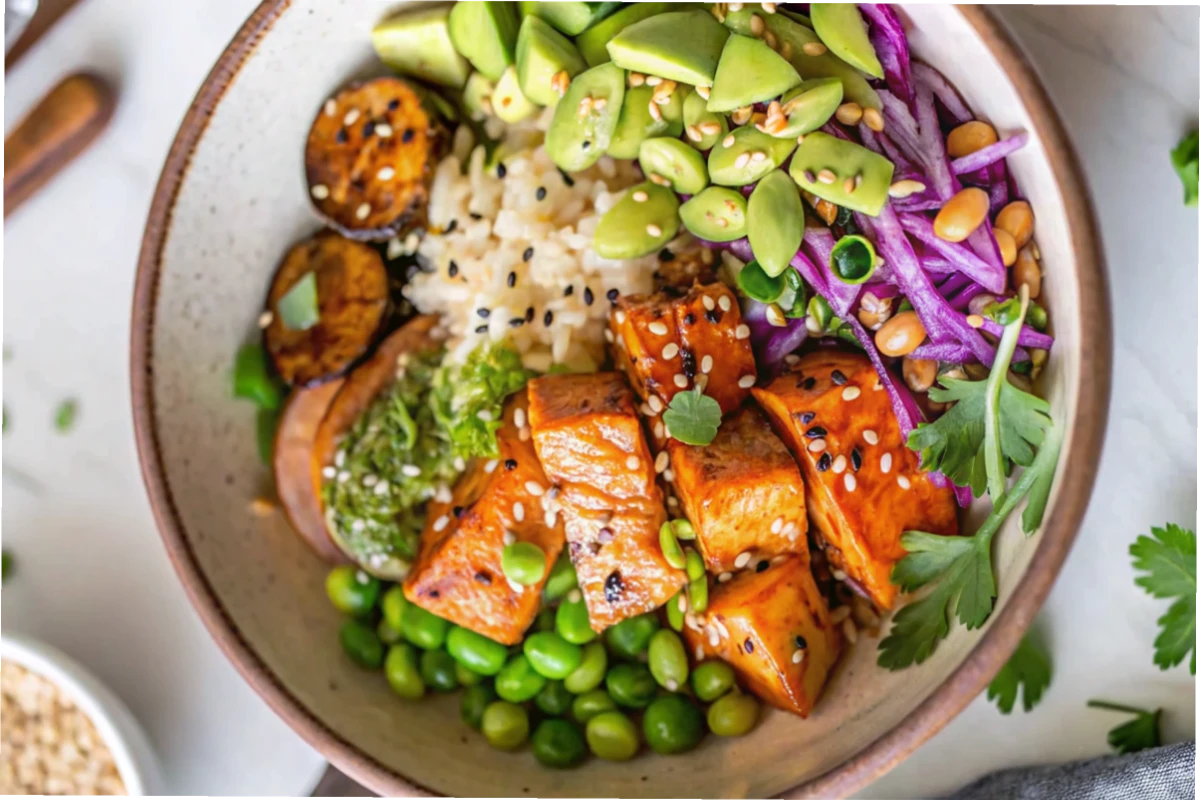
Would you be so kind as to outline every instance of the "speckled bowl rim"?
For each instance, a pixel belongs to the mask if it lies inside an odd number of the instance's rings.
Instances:
[[[1072,423],[1071,468],[1060,472],[1058,498],[1042,528],[1038,549],[1023,577],[986,632],[959,667],[903,721],[842,764],[781,794],[789,798],[845,796],[861,789],[894,767],[954,718],[982,690],[1009,657],[1044,602],[1076,536],[1094,484],[1106,425],[1111,381],[1111,316],[1105,268],[1087,187],[1064,128],[1036,74],[1001,23],[982,6],[958,6],[958,13],[974,28],[1012,82],[1048,154],[1052,173],[1062,196],[1072,249],[1077,260],[1075,277],[1080,304],[1080,369],[1077,410]],[[163,252],[177,196],[210,118],[247,58],[291,4],[291,0],[262,0],[218,59],[186,114],[167,157],[153,197],[139,257],[132,309],[131,370],[133,416],[140,465],[155,518],[173,566],[207,629],[244,678],[301,737],[349,776],[384,796],[427,796],[435,793],[399,775],[327,727],[278,681],[237,629],[199,565],[168,485],[154,421],[151,362],[156,303]]]

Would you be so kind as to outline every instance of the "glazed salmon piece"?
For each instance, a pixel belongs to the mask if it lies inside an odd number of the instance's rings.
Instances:
[[[830,564],[860,585],[880,609],[891,609],[897,592],[889,577],[894,564],[907,553],[899,542],[902,533],[911,529],[952,536],[958,533],[957,508],[951,489],[936,487],[919,468],[918,456],[904,445],[894,413],[872,366],[865,356],[825,349],[804,357],[789,371],[762,388],[754,388],[754,396],[799,463],[804,478],[809,517],[825,541]]]
[[[807,522],[804,487],[796,462],[758,409],[751,404],[736,411],[723,421],[715,439],[707,446],[690,446],[673,439],[666,443],[674,489],[686,516],[696,530],[697,544],[709,571],[718,573],[753,567],[761,560],[784,554],[795,554],[807,563]]]
[[[405,596],[412,602],[441,617],[504,644],[518,644],[540,608],[542,583],[524,588],[507,582],[500,565],[507,531],[518,541],[531,542],[545,551],[548,565],[554,563],[565,543],[561,518],[542,509],[548,483],[527,431],[523,439],[516,418],[527,411],[528,403],[524,390],[508,400],[504,413],[505,425],[496,433],[500,456],[494,460],[475,459],[455,485],[450,503],[430,502],[418,556],[404,584]]]
[[[627,376],[640,397],[648,404],[650,414],[657,416],[678,392],[700,386],[721,405],[722,412],[727,413],[739,407],[749,394],[749,386],[740,384],[746,376],[755,376],[755,364],[749,340],[749,330],[742,322],[736,297],[723,283],[696,285],[684,294],[667,290],[648,295],[633,295],[619,298],[614,305],[609,322],[614,344],[612,351],[614,362]]]
[[[811,711],[841,651],[842,639],[831,619],[828,605],[819,591],[806,561],[798,556],[786,556],[762,571],[742,571],[726,582],[712,585],[707,611],[697,623],[699,629],[685,626],[683,633],[694,657],[717,657],[729,662],[752,693],[774,706],[806,717]]]
[[[656,483],[652,459],[628,382],[619,372],[546,376],[529,382],[529,420],[537,453],[554,490],[564,519],[569,551],[589,612],[590,624],[598,632],[621,620],[658,608],[684,585],[686,574],[665,562],[658,541],[658,530],[666,519],[662,494]]]

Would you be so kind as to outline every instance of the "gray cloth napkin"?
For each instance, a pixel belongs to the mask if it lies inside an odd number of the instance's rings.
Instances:
[[[1068,764],[1010,769],[988,775],[950,796],[949,800],[1182,800],[1195,797],[1195,742],[1187,742],[1122,756],[1107,756]]]

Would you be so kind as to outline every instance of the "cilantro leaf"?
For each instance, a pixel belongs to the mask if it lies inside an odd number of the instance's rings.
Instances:
[[[74,425],[78,410],[78,402],[73,398],[69,398],[60,402],[55,411],[54,422],[55,429],[60,433],[66,433],[70,431]]]
[[[703,446],[710,444],[716,435],[721,421],[721,408],[715,399],[703,394],[698,388],[691,391],[681,392],[673,397],[668,407],[663,413],[663,421],[666,426],[668,435],[686,444]]]
[[[1194,532],[1169,523],[1165,528],[1152,528],[1153,538],[1141,535],[1130,547],[1134,569],[1146,573],[1136,578],[1135,583],[1154,598],[1177,599],[1158,621],[1160,632],[1154,643],[1155,649],[1154,663],[1164,670],[1177,665],[1191,652],[1190,670],[1193,675],[1196,671],[1196,536]]]
[[[988,700],[995,700],[1001,713],[1010,714],[1015,706],[1019,689],[1023,691],[1022,704],[1025,712],[1029,712],[1040,700],[1052,677],[1052,668],[1049,654],[1032,631],[1025,635],[1012,655],[989,685],[987,692]]]
[[[1197,205],[1200,186],[1200,136],[1196,131],[1183,138],[1171,152],[1171,162],[1183,185],[1185,205],[1193,207]]]
[[[1162,712],[1161,708],[1149,710],[1098,700],[1089,700],[1088,707],[1136,715],[1133,719],[1114,728],[1108,734],[1107,739],[1110,746],[1120,755],[1160,746],[1159,720]]]

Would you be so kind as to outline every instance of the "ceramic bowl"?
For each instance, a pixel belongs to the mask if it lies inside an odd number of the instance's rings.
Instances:
[[[693,754],[669,758],[644,755],[623,765],[594,760],[565,773],[540,768],[529,753],[499,753],[460,723],[457,696],[405,704],[392,695],[381,676],[351,666],[337,644],[338,617],[323,595],[324,566],[278,517],[255,517],[247,509],[266,477],[256,452],[253,408],[231,398],[228,377],[234,353],[254,327],[270,273],[289,244],[318,229],[305,194],[301,147],[315,110],[346,80],[379,71],[367,35],[374,22],[398,5],[390,0],[267,0],[252,14],[205,81],[171,149],[152,206],[140,259],[133,310],[132,387],[138,445],[144,476],[165,544],[187,592],[210,631],[243,675],[284,719],[340,769],[381,794],[540,796],[824,796],[850,793],[890,768],[949,721],[982,689],[1010,654],[1047,594],[1076,534],[1095,476],[1109,392],[1110,330],[1104,271],[1086,191],[1064,131],[1036,77],[997,22],[982,8],[922,5],[905,8],[915,54],[947,74],[977,111],[1003,131],[1027,130],[1032,141],[1009,162],[1037,214],[1037,237],[1046,270],[1044,290],[1058,338],[1044,376],[1044,390],[1068,435],[1043,530],[1028,540],[1012,525],[998,536],[999,603],[987,626],[972,633],[957,627],[925,664],[894,674],[875,667],[875,641],[865,640],[847,654],[809,720],[771,712],[746,739],[709,739]]]

